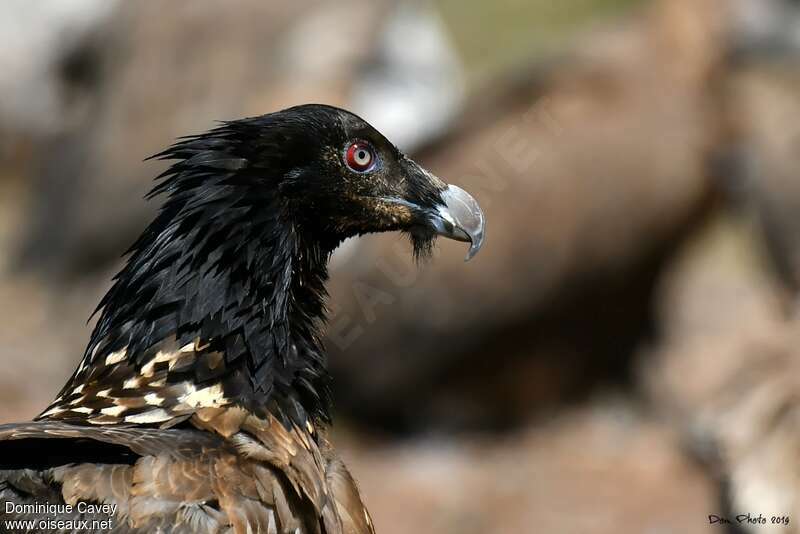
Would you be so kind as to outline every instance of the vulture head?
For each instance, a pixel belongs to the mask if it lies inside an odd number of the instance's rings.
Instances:
[[[82,362],[49,413],[67,419],[107,422],[144,420],[136,411],[148,410],[148,399],[158,399],[158,408],[146,413],[148,421],[158,421],[185,410],[187,397],[193,402],[242,404],[257,412],[281,413],[293,420],[327,419],[329,383],[322,342],[328,259],[332,251],[347,237],[376,232],[399,231],[410,235],[416,255],[426,255],[437,235],[470,243],[467,260],[480,250],[484,234],[484,217],[475,200],[460,188],[448,185],[407,157],[375,129],[354,114],[327,105],[305,105],[257,117],[227,122],[206,133],[185,137],[154,158],[173,161],[150,195],[165,197],[159,214],[130,249],[127,262],[98,307],[100,314]],[[143,400],[113,400],[119,391],[119,399],[141,391]],[[199,402],[196,391],[214,391]],[[76,399],[89,405],[76,407]]]
[[[230,122],[208,133],[187,138],[157,157],[185,159],[179,168],[195,171],[185,176],[173,171],[173,179],[161,187],[172,192],[194,192],[194,202],[202,202],[217,189],[224,188],[243,206],[250,200],[252,210],[258,210],[258,201],[263,201],[262,209],[277,213],[305,240],[329,253],[345,238],[375,232],[400,231],[410,235],[416,254],[428,253],[436,235],[471,243],[467,260],[475,255],[483,243],[484,217],[476,201],[460,187],[447,184],[405,155],[379,132],[359,117],[347,111],[324,105],[303,105],[272,114]],[[208,180],[197,180],[197,170],[206,168]],[[219,175],[219,170],[237,172]]]

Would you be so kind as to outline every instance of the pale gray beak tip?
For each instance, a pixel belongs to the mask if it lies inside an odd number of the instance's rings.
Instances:
[[[449,185],[441,194],[444,205],[439,210],[440,223],[437,227],[437,233],[455,240],[471,242],[471,246],[464,261],[470,261],[478,252],[482,246],[485,234],[485,220],[484,215],[476,200],[464,190],[454,185]]]
[[[483,225],[481,231],[473,236],[472,242],[464,261],[467,262],[469,261],[478,253],[482,246],[484,238]]]

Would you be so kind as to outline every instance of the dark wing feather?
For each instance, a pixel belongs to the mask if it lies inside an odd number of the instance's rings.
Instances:
[[[0,472],[0,519],[42,519],[42,513],[5,513],[5,503],[24,504],[42,503],[75,505],[79,502],[115,505],[112,532],[235,533],[287,533],[332,534],[341,532],[341,525],[334,530],[324,530],[317,508],[305,495],[319,492],[297,487],[298,480],[291,480],[275,465],[245,457],[225,437],[209,432],[183,428],[163,429],[79,426],[57,421],[39,421],[30,423],[0,426],[0,456],[4,463]],[[74,512],[58,517],[67,520],[102,519],[107,516]],[[285,447],[295,450],[298,444],[284,443]],[[36,454],[22,453],[32,449]]]
[[[94,463],[133,463],[137,457],[156,455],[177,459],[191,458],[205,450],[223,446],[224,442],[221,438],[210,433],[188,429],[169,429],[154,431],[154,429],[122,426],[105,427],[80,426],[52,420],[43,420],[31,422],[0,425],[0,469],[7,469],[36,466],[42,467],[52,464],[80,463],[85,460]],[[11,453],[20,451],[21,455],[15,455]]]

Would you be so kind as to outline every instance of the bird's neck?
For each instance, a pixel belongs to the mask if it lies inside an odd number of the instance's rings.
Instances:
[[[321,340],[329,248],[308,239],[286,219],[279,205],[260,213],[245,209],[238,213],[236,205],[217,206],[214,213],[176,211],[169,204],[134,247],[130,259],[100,306],[101,313],[81,366],[65,389],[96,380],[101,388],[104,378],[120,371],[108,371],[108,361],[119,367],[111,356],[122,351],[128,375],[164,370],[167,389],[173,383],[189,384],[194,392],[218,385],[225,402],[303,425],[307,420],[327,422],[329,418],[329,378]],[[218,363],[211,370],[205,359],[197,355],[189,367],[155,362],[162,353],[188,346],[198,354],[217,354]]]

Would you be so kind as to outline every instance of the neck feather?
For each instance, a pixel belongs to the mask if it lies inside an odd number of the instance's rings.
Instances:
[[[212,381],[220,384],[226,399],[260,413],[266,412],[303,424],[308,418],[329,421],[329,379],[320,334],[324,316],[326,269],[329,250],[306,236],[291,223],[286,208],[275,198],[230,184],[230,180],[219,180],[212,186],[204,182],[202,202],[198,202],[196,190],[192,195],[172,194],[160,214],[132,248],[128,262],[99,306],[100,316],[81,365],[68,388],[94,374],[85,370],[101,367],[109,355],[124,351],[127,366],[139,371],[153,359],[153,351],[167,341],[178,347],[195,342],[210,347],[224,358],[225,374],[204,378],[202,369],[183,369],[173,379],[197,382],[197,387],[206,387]]]

